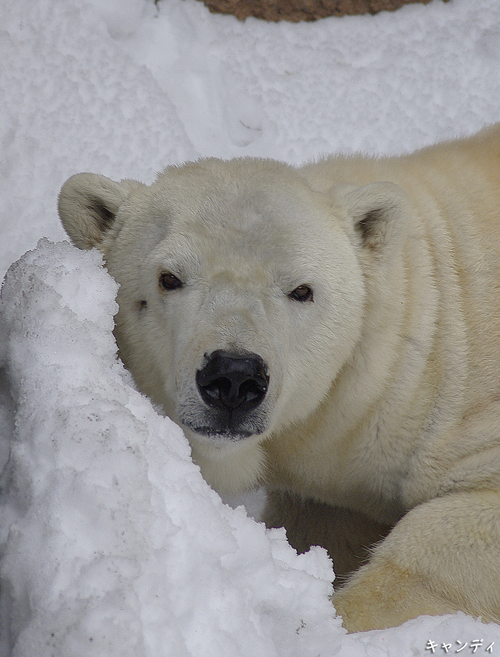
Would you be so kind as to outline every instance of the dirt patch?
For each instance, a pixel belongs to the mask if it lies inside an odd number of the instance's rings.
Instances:
[[[269,21],[276,21],[285,20],[293,22],[306,21],[312,21],[329,16],[359,15],[368,13],[373,14],[383,11],[393,11],[406,4],[418,3],[427,4],[432,0],[202,0],[207,7],[213,12],[235,15],[238,19],[243,20],[250,16],[256,17]]]

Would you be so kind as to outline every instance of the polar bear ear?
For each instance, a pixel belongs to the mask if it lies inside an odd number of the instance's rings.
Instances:
[[[370,184],[348,191],[344,196],[349,216],[353,219],[355,228],[361,237],[364,246],[374,251],[381,251],[388,244],[398,240],[403,233],[409,206],[407,198],[402,188],[395,184],[388,182],[379,182]]]
[[[83,173],[72,176],[63,186],[59,196],[58,207],[60,218],[64,228],[74,244],[81,249],[89,249],[100,244],[104,235],[112,226],[120,206],[133,189],[143,185],[138,182],[127,180],[117,183],[104,176],[87,173]]]

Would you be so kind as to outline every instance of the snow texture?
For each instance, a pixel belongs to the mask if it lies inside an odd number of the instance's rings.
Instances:
[[[97,252],[79,252],[66,242],[56,214],[57,193],[65,179],[81,170],[150,182],[164,165],[208,155],[223,157],[250,155],[280,158],[295,163],[334,151],[398,153],[458,134],[468,134],[500,118],[500,6],[496,0],[435,0],[428,5],[408,5],[397,12],[292,25],[213,15],[197,0],[192,0],[62,0],[3,0],[0,7],[0,132],[2,159],[0,166],[0,271],[8,270],[0,303],[0,452],[1,518],[0,655],[22,657],[247,657],[340,657],[423,655],[456,651],[467,642],[462,654],[472,654],[474,640],[483,640],[474,655],[500,652],[500,626],[485,625],[462,614],[438,618],[422,617],[390,630],[346,635],[328,599],[334,573],[323,549],[299,556],[287,545],[283,531],[267,531],[241,508],[231,509],[206,484],[189,456],[189,448],[181,430],[138,393],[117,357],[112,331],[116,288]]]
[[[266,533],[264,526],[248,518],[243,508],[232,510],[207,486],[191,459],[182,430],[154,411],[148,400],[135,391],[117,355],[112,333],[116,285],[103,269],[98,252],[79,252],[65,242],[54,245],[45,239],[10,269],[2,293],[3,315],[11,330],[7,357],[16,405],[16,426],[8,471],[10,492],[3,510],[11,524],[2,569],[4,594],[3,605],[13,615],[9,642],[15,646],[13,655],[119,655],[123,657],[143,655],[182,657],[190,655],[283,656],[315,654],[319,647],[318,631],[334,645],[339,641],[328,595],[331,591],[331,566],[325,552],[318,548],[299,558],[287,543],[283,529]]]

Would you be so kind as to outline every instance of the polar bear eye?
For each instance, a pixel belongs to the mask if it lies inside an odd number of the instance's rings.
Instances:
[[[181,287],[184,285],[180,279],[170,272],[161,272],[159,276],[159,285],[162,290],[166,291],[170,291]]]
[[[305,285],[300,285],[287,295],[289,298],[298,301],[304,302],[309,301],[313,301],[313,291],[309,286]]]

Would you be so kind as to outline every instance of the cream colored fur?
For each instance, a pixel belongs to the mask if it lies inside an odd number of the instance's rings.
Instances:
[[[222,492],[263,485],[270,491],[265,517],[268,526],[286,526],[290,542],[301,551],[318,542],[328,547],[336,570],[347,582],[334,593],[333,602],[350,632],[396,625],[421,614],[443,614],[458,610],[500,623],[500,126],[494,126],[469,139],[445,143],[400,158],[334,157],[296,169],[269,160],[208,160],[164,170],[152,187],[83,173],[68,180],[60,195],[60,215],[68,234],[80,248],[98,247],[104,253],[108,269],[120,284],[116,334],[121,356],[140,387],[173,418],[183,424],[205,478]],[[269,387],[264,400],[249,420],[256,435],[240,439],[196,433],[205,411],[194,380],[208,353],[224,348],[259,354],[269,369]],[[172,272],[183,286],[167,292],[158,286],[160,272]],[[294,301],[291,291],[305,284],[314,291],[313,301]]]

